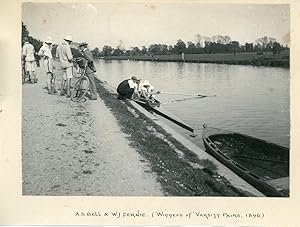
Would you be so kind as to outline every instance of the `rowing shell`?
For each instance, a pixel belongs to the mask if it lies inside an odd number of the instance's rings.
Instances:
[[[180,120],[176,117],[163,108],[161,106],[159,101],[155,99],[151,101],[150,102],[145,99],[141,98],[137,99],[134,99],[135,102],[144,108],[148,111],[152,113],[154,113],[163,117],[168,120],[185,129],[193,133],[194,133],[194,129],[185,123]]]

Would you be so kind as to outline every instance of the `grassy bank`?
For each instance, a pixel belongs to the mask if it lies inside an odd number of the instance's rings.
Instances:
[[[104,57],[104,59],[109,60],[126,60],[147,61],[170,62],[180,62],[203,63],[231,64],[242,65],[265,66],[279,67],[283,67],[288,68],[289,66],[289,51],[282,51],[274,56],[272,52],[264,52],[262,53],[254,52],[230,53],[205,54],[185,54],[183,60],[181,55],[169,55],[137,56],[114,56]]]
[[[123,132],[127,134],[132,147],[136,149],[146,162],[150,164],[151,170],[157,175],[157,179],[163,188],[165,195],[178,196],[246,196],[246,193],[235,188],[223,177],[218,174],[216,167],[212,162],[206,159],[199,159],[197,155],[177,141],[171,135],[140,112],[136,111],[132,105],[126,100],[122,101],[118,100],[115,94],[110,94],[101,83],[97,80],[97,90],[100,97],[115,116]]]

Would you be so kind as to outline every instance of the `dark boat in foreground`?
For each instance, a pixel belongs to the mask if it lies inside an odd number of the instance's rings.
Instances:
[[[264,194],[264,195],[278,197],[282,196],[287,197],[289,196],[289,149],[257,138],[233,132],[209,127],[203,124],[203,133],[202,138],[207,152],[209,153],[237,174]]]

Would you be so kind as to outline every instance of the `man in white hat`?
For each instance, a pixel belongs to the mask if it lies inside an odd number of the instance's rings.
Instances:
[[[45,71],[47,75],[46,83],[47,83],[48,94],[52,94],[56,93],[55,86],[55,76],[53,73],[53,58],[51,50],[52,50],[52,40],[49,36],[44,42],[43,46],[40,49],[38,53],[38,55],[42,57],[43,66]]]
[[[60,94],[61,96],[64,95],[64,90],[65,84],[67,87],[67,97],[70,97],[71,95],[70,87],[71,81],[72,76],[73,78],[73,56],[71,50],[70,45],[72,42],[72,38],[71,36],[67,36],[63,39],[65,40],[57,47],[56,54],[59,57],[62,69],[63,69],[63,79],[61,85],[61,90]]]
[[[29,42],[29,38],[28,37],[24,37],[24,44],[22,50],[22,57],[24,62],[25,60],[25,70],[29,75],[29,82],[32,83],[36,83],[37,81],[35,73],[36,63],[34,53],[35,55],[35,50],[33,45]]]
[[[159,91],[155,91],[155,90],[154,86],[151,85],[148,80],[146,80],[142,82],[139,88],[139,90],[141,97],[142,97],[149,101],[153,100],[155,98],[154,95],[154,94],[158,94],[161,92]]]

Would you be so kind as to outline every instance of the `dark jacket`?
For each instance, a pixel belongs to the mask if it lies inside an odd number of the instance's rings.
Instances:
[[[78,62],[79,67],[81,67],[81,68],[85,66],[87,60],[87,62],[88,65],[86,73],[92,73],[96,72],[96,68],[93,61],[95,60],[93,60],[93,56],[91,52],[92,51],[88,51],[90,50],[86,48],[87,49],[85,49],[80,53],[82,53],[82,57],[86,60],[85,61]]]

